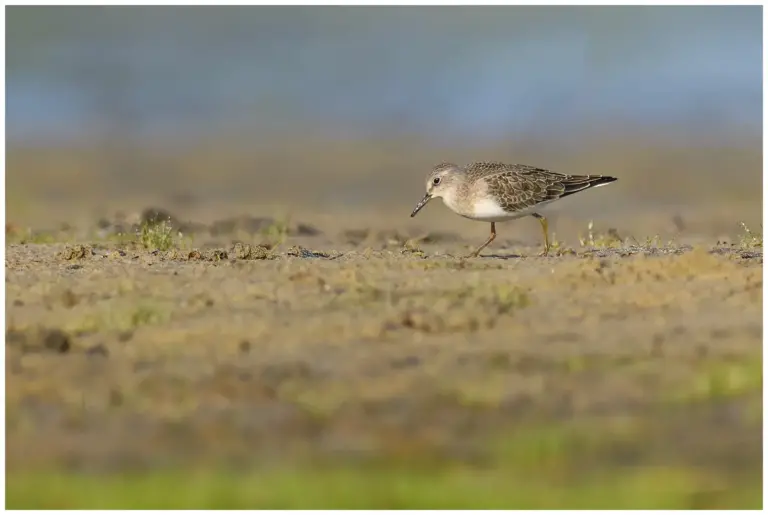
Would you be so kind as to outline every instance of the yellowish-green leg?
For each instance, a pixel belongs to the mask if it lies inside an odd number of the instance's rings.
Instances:
[[[477,257],[482,250],[486,247],[494,240],[496,236],[495,223],[491,221],[491,232],[488,240],[473,252],[464,257],[466,258]]]
[[[548,235],[548,223],[547,219],[543,216],[537,213],[533,213],[532,216],[538,219],[541,224],[542,229],[544,237],[545,247],[544,251],[542,255],[547,256],[549,251],[550,245]]]

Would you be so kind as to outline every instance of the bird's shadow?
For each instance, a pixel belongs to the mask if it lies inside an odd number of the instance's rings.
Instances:
[[[506,254],[508,255],[492,254],[484,255],[480,254],[479,258],[484,259],[500,259],[504,260],[513,259],[519,259],[527,257],[522,255],[516,254]]]
[[[475,257],[459,256],[448,254],[446,254],[450,257],[459,260],[464,261],[475,260],[480,261],[486,259],[498,259],[502,260],[517,259],[521,259],[527,257],[522,255],[516,254],[509,254],[505,255],[495,254],[482,254]]]

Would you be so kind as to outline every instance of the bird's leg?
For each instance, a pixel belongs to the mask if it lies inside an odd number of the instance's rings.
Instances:
[[[488,240],[473,252],[465,257],[466,258],[477,257],[481,251],[491,243],[496,237],[495,222],[491,222],[491,231]]]
[[[543,216],[537,213],[533,213],[532,216],[539,220],[541,225],[544,236],[545,247],[544,251],[542,255],[544,256],[548,255],[549,250],[550,246],[548,235],[548,223],[547,219]]]

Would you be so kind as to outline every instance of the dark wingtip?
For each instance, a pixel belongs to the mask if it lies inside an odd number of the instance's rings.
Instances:
[[[608,176],[597,176],[591,181],[590,182],[592,187],[607,184],[614,182],[618,180],[616,177]]]
[[[564,197],[592,188],[615,182],[617,178],[611,176],[593,175],[589,175],[587,176],[571,176],[562,182],[564,189],[559,198]]]

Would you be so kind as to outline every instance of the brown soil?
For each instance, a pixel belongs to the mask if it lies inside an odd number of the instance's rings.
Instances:
[[[699,462],[735,470],[760,463],[759,389],[740,391],[740,376],[719,391],[706,372],[728,364],[760,363],[761,351],[762,253],[729,247],[586,249],[553,257],[538,257],[536,248],[500,249],[486,257],[462,261],[444,253],[465,251],[466,243],[427,243],[417,250],[335,250],[299,247],[270,249],[245,244],[200,251],[149,252],[124,245],[83,246],[12,244],[6,248],[7,459],[10,469],[57,466],[104,470],[200,462],[232,465],[295,459],[371,459],[401,455],[483,461],[487,437],[511,428],[559,422],[629,417],[648,425],[650,431],[638,446],[601,459],[635,462]]]
[[[494,460],[493,441],[512,435],[583,425],[605,445],[579,453],[577,472],[642,464],[703,468],[738,482],[741,474],[760,475],[762,443],[762,246],[746,239],[740,221],[761,233],[760,146],[752,143],[727,148],[605,142],[555,154],[553,145],[481,150],[420,148],[405,142],[335,145],[288,144],[239,153],[210,144],[180,151],[131,153],[136,174],[104,174],[115,163],[95,150],[12,150],[8,158],[8,222],[6,226],[6,454],[9,471],[64,469],[103,471],[196,464],[248,468],[307,461],[448,460],[482,465]],[[413,220],[407,215],[423,194],[423,179],[430,162],[479,159],[532,163],[574,173],[606,173],[620,177],[616,184],[561,201],[549,221],[559,246],[550,257],[541,257],[539,224],[531,218],[497,226],[499,238],[478,259],[459,259],[487,237],[488,226],[459,218],[435,202]],[[135,234],[158,220],[171,220],[170,250],[148,251]],[[623,434],[628,426],[632,436],[602,440],[604,434]]]

